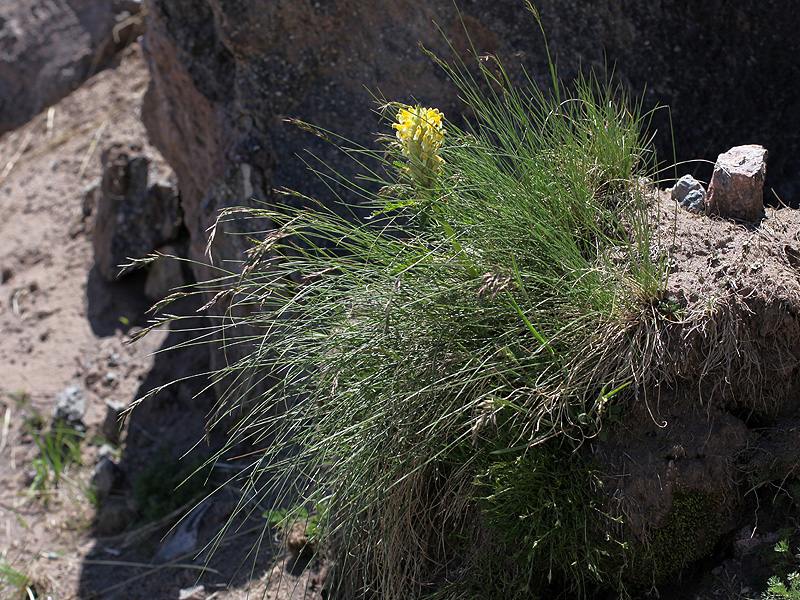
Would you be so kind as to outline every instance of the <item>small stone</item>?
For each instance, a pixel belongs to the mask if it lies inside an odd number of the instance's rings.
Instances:
[[[315,551],[315,545],[308,537],[306,530],[306,526],[305,522],[298,522],[293,524],[288,533],[286,541],[287,549],[295,560],[308,560],[312,558]]]
[[[755,222],[760,220],[764,217],[763,186],[766,173],[767,150],[761,145],[746,145],[735,147],[720,155],[717,160],[706,200],[706,213],[727,218]]]
[[[74,385],[66,388],[57,394],[56,399],[56,404],[53,413],[53,423],[60,422],[68,426],[82,429],[86,429],[83,420],[86,409],[86,400],[83,391],[80,386]]]
[[[36,479],[37,474],[35,470],[31,468],[26,468],[23,472],[23,478],[24,486],[28,487],[32,486]]]
[[[114,496],[110,496],[107,502],[103,503],[97,511],[95,525],[95,533],[100,536],[108,536],[115,535],[123,531],[130,525],[134,518],[135,513],[124,499]]]
[[[105,402],[107,409],[106,416],[101,428],[102,435],[112,444],[117,444],[120,439],[121,428],[122,424],[121,419],[121,415],[127,406],[124,402],[107,399]]]
[[[702,214],[705,209],[705,205],[706,195],[705,191],[692,190],[688,193],[680,204],[683,209],[696,214]]]
[[[179,594],[179,600],[202,600],[206,598],[204,586],[200,585],[189,588],[180,589]]]
[[[197,545],[199,536],[199,529],[204,515],[212,505],[211,501],[206,500],[195,506],[173,531],[170,536],[160,546],[153,559],[157,564],[172,561],[175,557],[193,552]]]
[[[679,179],[671,190],[671,197],[684,209],[697,214],[701,213],[705,210],[706,193],[701,182],[695,179],[690,175],[685,175]]]
[[[114,447],[108,444],[102,444],[97,448],[96,457],[97,463],[101,462],[105,458],[109,458],[113,460],[116,455],[116,451]]]
[[[105,457],[95,468],[91,478],[91,483],[101,501],[108,497],[113,490],[118,488],[121,478],[121,472],[118,466],[110,458]]]
[[[83,190],[83,201],[81,211],[81,218],[84,220],[91,216],[95,211],[98,203],[98,195],[100,192],[100,181],[99,179]]]
[[[666,455],[666,458],[672,461],[680,459],[685,458],[687,454],[685,449],[681,444],[677,444],[672,446]]]

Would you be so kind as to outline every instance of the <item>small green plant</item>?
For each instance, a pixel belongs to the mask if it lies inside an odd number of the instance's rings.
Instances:
[[[762,600],[800,600],[800,572],[792,572],[787,577],[788,585],[782,581],[780,577],[776,576],[771,577],[768,581],[768,589],[762,596]]]
[[[29,431],[39,451],[39,455],[32,461],[31,465],[34,470],[34,477],[30,487],[30,492],[41,493],[58,486],[63,477],[67,474],[71,466],[81,464],[81,446],[85,434],[57,420],[48,429],[37,429],[31,428]]]
[[[9,600],[29,600],[36,597],[32,579],[28,574],[15,568],[4,559],[0,559],[0,597]]]
[[[785,599],[800,600],[800,557],[800,553],[794,555],[790,548],[789,536],[791,532],[786,530],[783,537],[772,549],[775,559],[773,575],[768,581],[768,591],[763,595],[764,600],[772,600]]]
[[[305,534],[313,541],[317,541],[317,539],[324,529],[324,521],[327,515],[326,507],[320,503],[314,509],[310,510],[303,506],[297,506],[285,509],[277,508],[267,510],[264,515],[272,527],[281,532],[285,532],[291,529],[295,524],[300,523],[305,525]]]
[[[184,462],[174,456],[170,444],[165,444],[158,449],[147,467],[133,478],[133,493],[142,517],[146,521],[155,521],[167,515],[182,506],[208,492],[207,481],[211,468],[202,457]]]

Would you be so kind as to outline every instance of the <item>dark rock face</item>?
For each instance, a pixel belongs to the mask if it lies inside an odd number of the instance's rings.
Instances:
[[[287,117],[302,119],[372,147],[381,124],[370,110],[376,106],[372,93],[393,100],[435,105],[456,122],[462,118],[454,87],[416,45],[420,42],[444,58],[453,57],[434,20],[462,58],[470,60],[466,28],[478,53],[496,53],[516,79],[522,80],[521,64],[540,86],[550,81],[545,48],[536,20],[519,0],[468,0],[459,3],[460,17],[448,0],[424,3],[380,0],[366,4],[353,0],[237,3],[224,0],[147,0],[151,20],[145,42],[153,76],[144,112],[151,136],[179,175],[194,259],[202,257],[205,233],[219,208],[272,198],[272,188],[290,187],[326,201],[328,192],[295,156],[307,150],[347,175],[350,167],[332,146],[284,122]],[[632,94],[644,91],[643,106],[670,105],[679,159],[713,159],[732,145],[758,142],[771,152],[768,183],[786,203],[797,199],[800,181],[791,159],[800,153],[800,118],[793,91],[800,83],[797,29],[800,14],[787,2],[739,2],[733,10],[725,2],[554,2],[536,2],[551,50],[563,78],[570,80],[581,66],[602,71],[606,63]],[[655,113],[652,129],[658,131],[659,158],[672,163],[669,116],[665,109]],[[681,167],[705,182],[710,181],[711,166]]]
[[[144,118],[154,142],[178,173],[188,229],[192,235],[191,258],[201,259],[205,244],[205,232],[221,207],[272,199],[272,187],[290,187],[323,198],[326,188],[310,176],[304,164],[294,156],[306,148],[324,160],[342,162],[342,156],[328,144],[284,122],[286,117],[298,117],[364,143],[370,143],[379,120],[370,112],[376,105],[367,88],[388,98],[411,101],[411,95],[446,109],[455,105],[455,90],[444,87],[441,74],[415,45],[417,40],[425,40],[440,52],[445,46],[431,19],[452,21],[456,18],[448,5],[443,9],[406,1],[369,7],[353,0],[316,6],[309,2],[247,4],[200,0],[156,0],[148,4],[152,16],[145,44],[154,78],[145,101]],[[241,247],[226,248],[215,246],[217,258],[239,257]]]
[[[45,0],[16,0],[0,4],[0,133],[13,129],[68,94],[107,61],[108,57],[138,36],[142,28],[142,18],[129,18],[141,11],[141,0],[67,0],[63,2],[52,2]]]

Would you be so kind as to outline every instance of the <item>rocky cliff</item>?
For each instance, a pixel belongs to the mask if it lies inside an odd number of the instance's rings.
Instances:
[[[536,21],[521,0],[461,0],[458,13],[450,0],[428,2],[332,0],[328,2],[259,0],[247,3],[218,0],[146,0],[150,21],[145,43],[153,79],[144,112],[150,135],[178,173],[188,229],[192,235],[192,258],[201,258],[207,229],[219,208],[273,198],[272,189],[287,186],[327,201],[330,195],[295,155],[308,150],[346,173],[348,166],[328,144],[284,122],[289,117],[305,120],[371,146],[380,122],[369,110],[376,107],[374,97],[439,106],[451,120],[462,117],[454,87],[416,45],[420,42],[446,59],[455,53],[469,61],[468,32],[477,54],[495,53],[516,77],[522,79],[522,65],[537,83],[545,85],[549,79],[544,43]],[[772,188],[784,202],[796,201],[800,178],[790,162],[800,149],[800,122],[793,93],[800,81],[796,30],[800,16],[789,2],[738,2],[734,8],[721,0],[699,3],[678,1],[606,0],[601,2],[544,0],[536,3],[551,51],[564,78],[569,79],[581,68],[613,69],[613,77],[642,98],[646,110],[658,104],[670,106],[678,160],[711,160],[734,144],[760,143],[771,151],[766,200],[776,200]],[[669,113],[662,109],[652,119],[660,159],[672,163]],[[697,163],[680,168],[708,181],[711,167]],[[222,240],[216,252],[232,258],[242,249]]]
[[[445,60],[472,60],[472,55],[496,54],[514,80],[524,84],[526,76],[545,87],[550,79],[546,47],[539,25],[522,0],[460,0],[457,11],[451,1],[376,0],[368,4],[353,0],[311,1],[146,0],[150,16],[145,46],[153,79],[145,101],[144,118],[152,140],[175,169],[179,180],[185,223],[191,237],[190,258],[203,262],[207,231],[222,207],[287,201],[273,191],[287,186],[334,206],[335,194],[309,172],[302,159],[308,151],[341,174],[352,177],[351,165],[333,146],[286,121],[299,118],[374,149],[377,130],[389,131],[372,112],[378,98],[437,107],[459,125],[469,119],[444,73],[416,46],[419,42]],[[660,161],[713,160],[733,145],[762,144],[771,153],[764,200],[797,203],[800,179],[790,160],[800,151],[800,131],[793,93],[800,80],[795,32],[800,16],[789,2],[704,2],[623,0],[581,1],[538,1],[537,7],[548,46],[563,78],[570,81],[580,69],[613,70],[612,77],[632,93],[640,93],[644,109],[667,104],[671,111],[656,111],[650,124]],[[607,489],[637,536],[652,528],[664,534],[662,547],[646,560],[672,560],[664,572],[707,554],[718,540],[741,526],[742,495],[762,484],[753,475],[768,472],[770,481],[797,475],[796,445],[786,433],[795,427],[797,366],[787,358],[768,354],[773,348],[794,347],[797,297],[787,284],[780,293],[763,283],[778,279],[759,271],[760,283],[748,288],[764,294],[743,308],[738,295],[709,318],[730,338],[743,364],[725,363],[728,373],[748,374],[766,364],[762,388],[733,390],[726,374],[682,376],[653,414],[647,402],[639,403],[626,422],[642,433],[639,447],[621,434],[597,454],[612,469]],[[702,224],[707,240],[687,221],[686,252],[676,255],[691,273],[699,272],[691,260],[716,270],[719,260],[706,259],[705,246],[727,252],[751,245],[734,237],[751,235],[730,223]],[[217,235],[214,260],[241,260],[245,237]],[[681,502],[701,501],[705,509],[693,518],[710,529],[697,536],[694,526],[679,526]],[[773,309],[787,325],[779,336],[771,329],[756,335],[757,315]],[[702,334],[687,365],[701,364],[697,357],[712,355],[721,343]],[[695,162],[664,173],[665,178],[690,172],[708,181],[712,166]],[[797,275],[778,246],[769,251],[794,290]],[[704,543],[677,546],[667,534],[674,528],[691,532]],[[779,474],[769,471],[768,465],[786,455],[790,466]],[[760,341],[739,353],[738,339]],[[208,278],[212,271],[197,267],[197,278]],[[659,389],[648,391],[658,404],[663,397]],[[730,258],[738,265],[747,264],[743,255]],[[744,462],[745,449],[758,456]],[[676,244],[674,229],[665,238]],[[246,221],[226,225],[245,228]]]
[[[104,2],[89,0],[67,0],[63,2],[54,2],[47,0],[15,0],[0,3],[0,133],[13,129],[75,90],[84,80],[105,66],[115,53],[140,35],[144,19],[140,0],[115,0]]]

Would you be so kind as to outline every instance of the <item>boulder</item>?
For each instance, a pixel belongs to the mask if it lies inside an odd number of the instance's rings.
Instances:
[[[746,145],[732,148],[719,156],[716,162],[706,201],[706,213],[722,217],[753,222],[759,222],[764,216],[763,186],[766,173],[767,150],[759,145]]]
[[[96,466],[91,477],[91,484],[98,497],[101,502],[105,501],[111,493],[119,488],[122,478],[122,473],[120,468],[110,457],[105,457]]]
[[[117,143],[102,152],[103,175],[97,202],[96,216],[92,232],[96,269],[107,281],[116,281],[122,264],[130,263],[131,259],[143,258],[161,246],[177,237],[180,226],[180,208],[177,187],[170,170],[166,173],[160,172],[158,162],[136,150]]]
[[[16,0],[0,3],[0,133],[15,128],[71,92],[96,70],[108,62],[107,58],[138,36],[143,29],[143,17],[137,16],[141,11],[141,2],[134,0],[71,0],[64,2],[54,2],[46,0]]]

